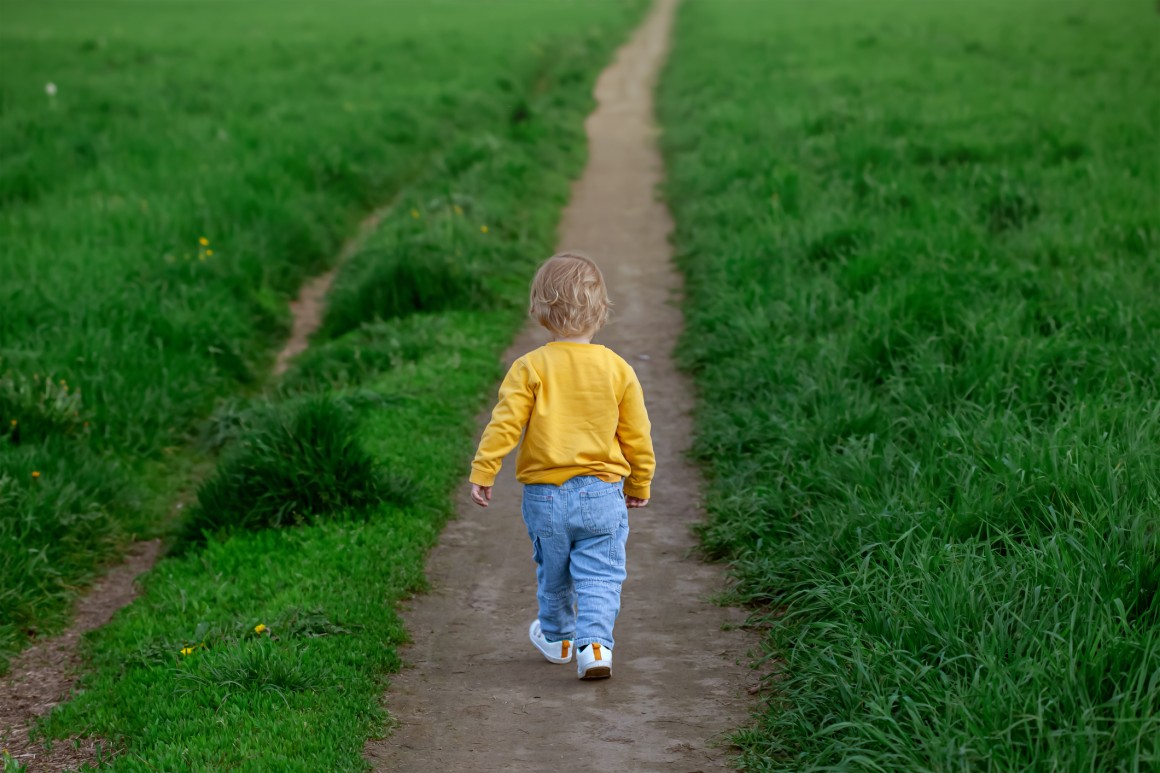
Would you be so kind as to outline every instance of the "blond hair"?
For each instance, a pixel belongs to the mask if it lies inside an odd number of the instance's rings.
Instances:
[[[547,260],[538,270],[531,285],[529,314],[532,318],[556,335],[562,337],[576,337],[594,333],[607,323],[611,306],[601,271],[590,258],[576,253],[560,253]]]

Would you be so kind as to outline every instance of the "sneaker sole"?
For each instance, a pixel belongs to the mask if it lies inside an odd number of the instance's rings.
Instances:
[[[611,676],[611,666],[592,666],[578,677],[582,680],[591,680],[607,678]]]

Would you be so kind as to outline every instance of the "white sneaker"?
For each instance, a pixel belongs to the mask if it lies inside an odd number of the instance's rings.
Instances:
[[[576,652],[579,679],[596,679],[607,678],[611,676],[612,658],[612,648],[605,647],[597,642],[593,642],[582,650]]]
[[[557,664],[565,664],[570,662],[572,658],[572,643],[570,639],[566,639],[556,642],[549,641],[543,635],[540,622],[537,617],[531,624],[529,628],[529,639],[548,661]]]

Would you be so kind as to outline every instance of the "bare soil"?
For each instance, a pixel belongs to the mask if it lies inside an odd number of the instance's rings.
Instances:
[[[365,756],[381,771],[538,771],[561,769],[620,771],[703,771],[727,767],[728,734],[748,720],[756,677],[746,666],[750,638],[740,627],[744,613],[714,605],[710,598],[724,587],[720,570],[697,559],[690,527],[701,519],[699,471],[685,459],[691,436],[692,388],[670,357],[683,323],[676,304],[682,284],[671,263],[671,215],[655,194],[664,170],[655,142],[651,93],[666,50],[676,0],[659,0],[651,15],[600,78],[596,90],[599,107],[588,119],[589,163],[573,192],[561,229],[559,248],[585,252],[600,262],[614,298],[614,322],[596,339],[626,357],[641,378],[653,426],[659,468],[649,508],[630,511],[628,566],[611,680],[578,682],[574,664],[551,665],[527,642],[527,626],[536,614],[534,564],[520,513],[520,487],[513,477],[514,458],[504,467],[487,510],[473,506],[464,490],[457,514],[429,559],[430,592],[413,600],[404,617],[415,641],[403,654],[411,666],[393,680],[385,702],[397,724],[388,737],[368,743]],[[505,354],[508,362],[547,340],[543,332],[529,326]]]

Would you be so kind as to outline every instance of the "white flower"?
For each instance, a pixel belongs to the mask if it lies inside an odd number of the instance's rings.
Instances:
[[[51,97],[55,96],[57,92],[57,88],[56,84],[52,82],[48,82],[45,86],[45,91],[48,96]]]

